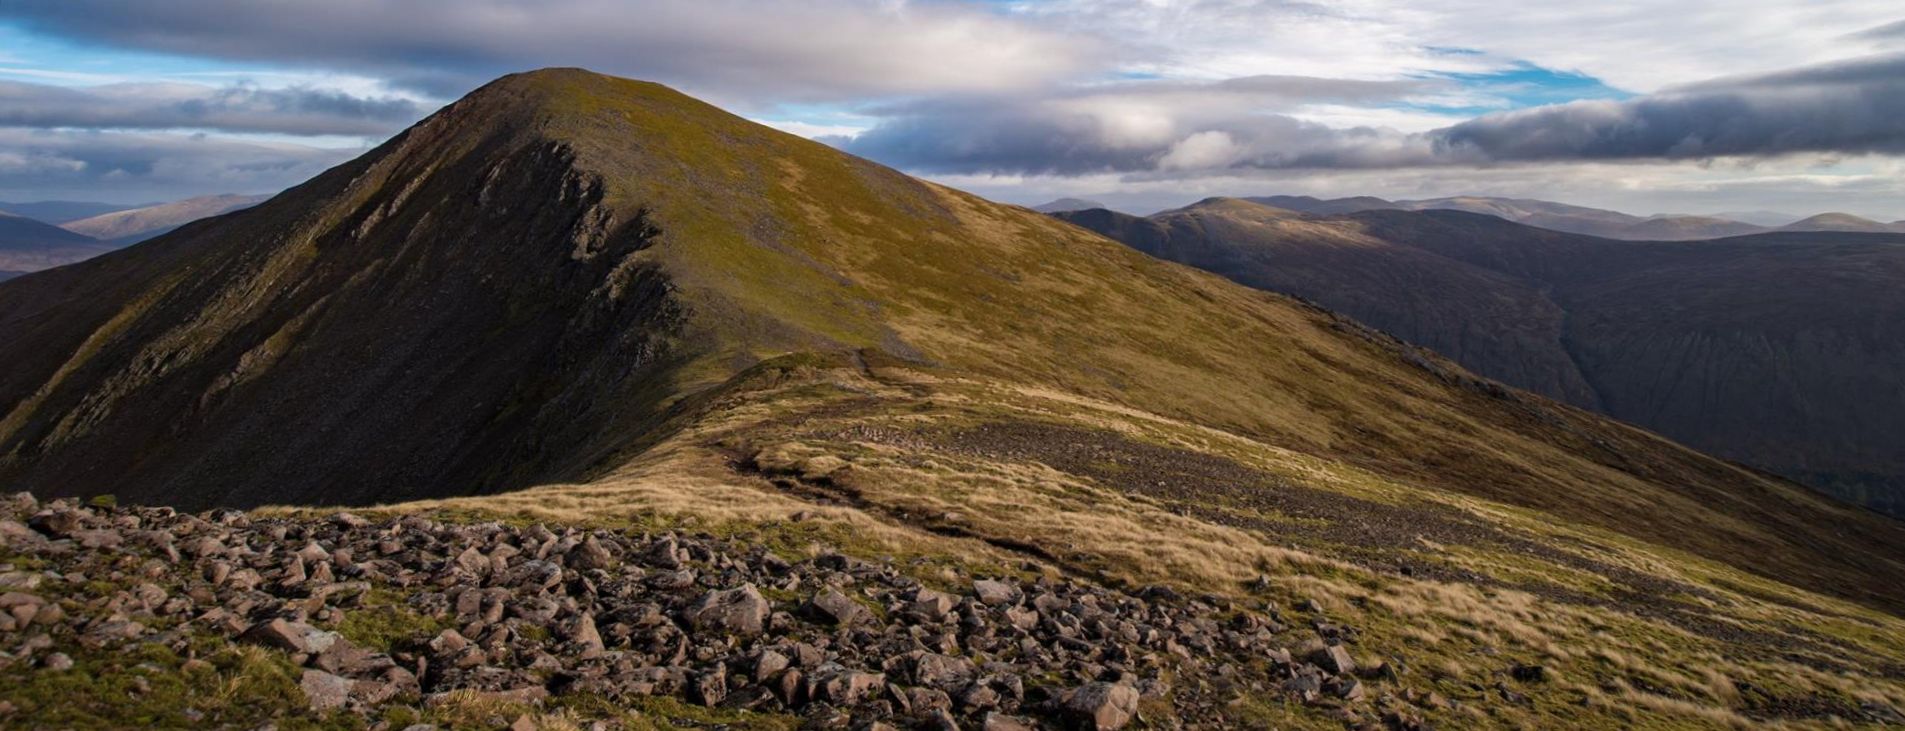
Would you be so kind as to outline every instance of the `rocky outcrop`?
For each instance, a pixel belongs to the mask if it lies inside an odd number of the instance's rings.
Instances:
[[[1396,685],[1363,683],[1398,671],[1387,664],[1359,676],[1350,654],[1354,630],[1332,624],[1297,625],[1274,607],[1245,607],[1160,589],[1129,593],[1072,581],[1009,575],[925,582],[890,565],[833,554],[791,562],[759,547],[703,536],[439,522],[418,515],[377,521],[345,513],[322,519],[267,518],[229,511],[187,514],[161,508],[109,509],[58,501],[43,505],[22,493],[0,507],[0,538],[11,555],[31,558],[40,568],[0,570],[0,668],[7,672],[65,673],[75,653],[156,643],[184,649],[206,634],[269,649],[300,668],[297,684],[311,713],[377,714],[394,705],[429,707],[463,696],[530,704],[581,694],[610,700],[669,695],[692,704],[803,716],[813,727],[1036,728],[1121,729],[1138,722],[1224,726],[1229,702],[1244,695],[1325,706],[1353,725],[1388,718],[1393,729],[1419,726]],[[381,639],[382,648],[350,636],[348,617],[370,611],[406,613],[432,629]],[[88,548],[74,537],[90,531],[113,532],[124,541]],[[89,596],[71,584],[84,581],[100,592]],[[144,566],[135,576],[116,566]]]

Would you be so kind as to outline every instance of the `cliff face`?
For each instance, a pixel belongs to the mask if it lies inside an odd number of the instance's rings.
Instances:
[[[1369,211],[1340,216],[1298,216],[1234,201],[1227,205],[1205,204],[1140,220],[1100,211],[1059,215],[1155,255],[1215,271],[1243,284],[1311,299],[1442,354],[1483,375],[1658,431],[1702,450],[1804,481],[1827,492],[1894,514],[1905,512],[1905,414],[1905,238],[1878,234],[1780,233],[1687,244],[1612,241],[1539,229],[1485,216],[1449,211]]]

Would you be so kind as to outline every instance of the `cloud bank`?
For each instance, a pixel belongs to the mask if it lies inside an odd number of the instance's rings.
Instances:
[[[833,142],[854,153],[908,167],[940,173],[1039,174],[1116,173],[1182,175],[1254,169],[1353,169],[1491,165],[1505,163],[1776,156],[1798,153],[1860,154],[1905,152],[1905,56],[1883,56],[1767,74],[1715,80],[1622,101],[1590,100],[1489,114],[1443,128],[1410,133],[1379,127],[1332,127],[1303,120],[1294,114],[1306,104],[1351,98],[1364,102],[1395,101],[1434,91],[1432,84],[1387,84],[1321,79],[1234,80],[1200,87],[1129,85],[1048,99],[989,98],[918,104],[874,110],[883,120],[863,135]]]
[[[351,149],[325,149],[289,144],[276,144],[216,138],[206,135],[0,129],[0,198],[16,200],[51,198],[129,202],[175,199],[205,192],[269,192],[298,183],[363,152]]]
[[[306,135],[389,135],[423,116],[426,110],[414,101],[400,98],[363,98],[332,90],[308,88],[266,89],[241,84],[222,88],[176,83],[133,83],[74,88],[0,80],[0,126],[45,128],[190,129]]]
[[[1023,87],[1096,71],[1109,49],[1092,37],[1060,33],[1010,19],[982,5],[941,2],[826,0],[652,0],[636,3],[608,0],[436,0],[264,3],[246,0],[9,0],[1,13],[32,29],[65,37],[155,51],[250,61],[311,63],[379,75],[392,83],[441,97],[453,97],[503,73],[545,66],[573,66],[667,82],[732,103],[770,96],[777,100],[836,100],[871,95],[961,92]]]

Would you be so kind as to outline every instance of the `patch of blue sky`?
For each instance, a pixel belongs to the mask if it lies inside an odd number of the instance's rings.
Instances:
[[[1421,75],[1417,78],[1445,80],[1455,86],[1450,92],[1431,98],[1400,104],[1399,108],[1449,115],[1474,116],[1493,112],[1542,106],[1582,100],[1620,100],[1630,98],[1636,95],[1608,85],[1593,76],[1576,72],[1551,69],[1524,62],[1516,62],[1500,70],[1472,73],[1443,72]],[[1445,53],[1475,55],[1480,53],[1466,49],[1431,49]]]
[[[418,96],[389,89],[377,80],[263,63],[241,63],[209,58],[128,50],[107,46],[78,43],[44,35],[0,20],[0,79],[51,85],[79,87],[121,83],[180,82],[219,86],[241,83],[270,88],[294,86],[318,86],[366,96],[399,96],[426,101]]]
[[[239,72],[241,68],[227,62],[183,56],[142,52],[79,44],[38,34],[14,24],[0,22],[0,77],[46,84],[80,86],[139,81],[173,80],[188,77]]]
[[[806,137],[851,137],[872,127],[878,122],[878,118],[859,113],[852,105],[835,104],[789,103],[775,105],[772,109],[758,116],[752,117],[755,121]]]

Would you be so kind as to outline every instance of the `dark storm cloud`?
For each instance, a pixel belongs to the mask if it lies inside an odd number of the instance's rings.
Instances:
[[[884,122],[850,140],[829,140],[851,152],[903,167],[936,172],[998,172],[1066,175],[1207,167],[1381,166],[1408,163],[1427,147],[1398,133],[1371,128],[1335,129],[1280,113],[1308,104],[1379,104],[1414,95],[1448,91],[1448,83],[1434,80],[1371,81],[1289,76],[1252,76],[1212,82],[1126,82],[1038,96],[935,99],[871,109]]]
[[[935,172],[1073,175],[1104,172],[1173,174],[1260,169],[1427,167],[1536,161],[1653,160],[1776,156],[1795,153],[1905,153],[1905,56],[1885,56],[1754,76],[1714,80],[1633,99],[1582,101],[1486,115],[1441,129],[1411,134],[1373,127],[1335,128],[1296,119],[1290,113],[1293,103],[1350,100],[1370,104],[1429,91],[1418,87],[1379,88],[1360,82],[1322,79],[1236,80],[1209,85],[1114,88],[1061,96],[951,100],[874,110],[884,121],[854,139],[833,141],[849,151],[905,167]]]
[[[1515,161],[1573,159],[1694,159],[1733,156],[1770,156],[1794,153],[1894,153],[1905,151],[1905,56],[1889,56],[1741,78],[1721,79],[1622,102],[1585,101],[1485,116],[1433,133],[1439,153]]]
[[[418,119],[425,111],[413,101],[398,98],[376,99],[362,98],[335,91],[305,88],[265,89],[248,86],[217,88],[188,84],[118,84],[85,88],[71,88],[0,80],[0,126],[51,128],[73,127],[84,128],[157,129],[199,128],[238,132],[259,132],[304,135],[387,135]]]

